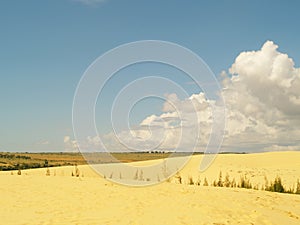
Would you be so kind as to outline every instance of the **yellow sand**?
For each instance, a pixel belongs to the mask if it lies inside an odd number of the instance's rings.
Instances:
[[[83,177],[71,177],[74,167],[50,168],[51,176],[46,176],[46,169],[36,169],[23,171],[21,176],[7,172],[0,172],[0,224],[139,224],[266,224],[300,224],[300,195],[276,193],[249,189],[202,186],[205,176],[210,184],[218,177],[221,170],[224,178],[227,172],[231,178],[235,177],[238,181],[241,174],[246,174],[253,184],[263,185],[265,181],[264,176],[267,176],[270,181],[277,175],[281,176],[283,183],[289,186],[293,185],[300,176],[300,152],[275,152],[268,153],[237,155],[218,155],[211,167],[203,173],[198,172],[199,164],[202,156],[193,156],[192,159],[180,173],[184,184],[176,184],[176,179],[160,184],[147,187],[128,187],[114,184],[100,177],[88,166],[78,166]],[[188,177],[193,177],[194,181],[201,179],[201,186],[187,185]],[[134,164],[143,164],[142,161]]]

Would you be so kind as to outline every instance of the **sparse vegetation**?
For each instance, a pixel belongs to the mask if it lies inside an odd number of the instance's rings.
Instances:
[[[283,193],[286,192],[282,184],[281,179],[279,176],[277,176],[274,181],[273,183],[272,181],[269,187],[268,185],[265,189],[266,191],[277,192]]]
[[[222,172],[220,171],[219,175],[219,179],[217,183],[218,188],[219,187],[223,187],[222,176]]]
[[[189,176],[188,179],[188,185],[194,185],[195,184],[192,176]]]
[[[175,178],[179,184],[182,184],[182,178],[179,172],[177,172],[175,176]]]
[[[237,185],[235,179],[234,177],[230,183],[230,187],[235,188],[236,188]]]
[[[246,175],[241,175],[238,184],[235,179],[234,177],[231,181],[229,174],[227,173],[224,181],[223,182],[222,176],[222,172],[220,171],[218,180],[214,180],[211,186],[217,187],[238,188],[243,188],[250,189],[259,190],[259,185],[257,184],[253,185],[250,180]],[[294,186],[288,189],[284,187],[282,183],[282,179],[278,176],[277,176],[274,181],[269,184],[267,177],[265,177],[265,186],[262,186],[261,190],[263,190],[273,192],[285,193],[296,194],[300,194],[300,182],[298,178],[296,185],[296,189],[295,190]],[[200,186],[201,182],[200,178],[199,177],[197,182],[194,181],[192,176],[188,176],[187,180],[187,184],[190,185],[195,185]],[[183,184],[182,183],[182,178],[178,171],[178,173],[174,176],[178,182],[175,183]],[[205,177],[203,182],[203,186],[209,186],[209,184],[207,178]]]
[[[236,186],[242,188],[251,189],[252,187],[252,186],[249,179],[248,179],[246,175],[245,176],[241,176],[240,179],[240,183]]]
[[[136,180],[138,180],[138,171],[137,169],[133,179]]]
[[[196,182],[195,181],[195,185],[200,186],[201,182],[200,176],[198,176],[198,178]]]
[[[227,173],[225,178],[224,185],[222,186],[227,187],[231,187],[232,184],[231,183],[229,178],[229,174]]]
[[[144,181],[143,170],[141,170],[139,176],[139,181]]]
[[[208,186],[208,182],[206,176],[204,180],[203,186]]]
[[[78,177],[80,176],[80,171],[77,166],[76,164],[75,167],[75,176]]]
[[[300,182],[298,178],[297,183],[295,194],[300,194]]]
[[[50,171],[48,167],[46,170],[46,176],[50,176]]]

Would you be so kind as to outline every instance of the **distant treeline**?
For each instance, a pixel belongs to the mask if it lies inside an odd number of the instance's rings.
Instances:
[[[60,165],[62,164],[50,165],[46,166],[45,164],[41,163],[23,163],[21,164],[10,165],[4,166],[0,166],[0,171],[18,170],[20,169],[21,170],[28,169],[41,168],[50,167],[59,166],[74,165],[72,164],[66,164]]]
[[[31,159],[31,157],[29,156],[21,155],[17,155],[9,153],[0,153],[0,158],[13,159],[13,158],[22,159]]]

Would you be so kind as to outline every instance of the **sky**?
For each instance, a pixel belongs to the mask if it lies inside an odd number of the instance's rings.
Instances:
[[[126,43],[143,40],[161,40],[176,43],[189,49],[201,57],[210,68],[220,82],[226,103],[227,123],[222,150],[237,151],[299,150],[299,118],[300,96],[299,69],[300,63],[299,24],[300,18],[298,1],[285,2],[276,0],[250,1],[200,1],[158,0],[146,1],[134,0],[130,1],[112,0],[35,0],[21,1],[11,0],[0,2],[0,78],[0,151],[69,151],[78,145],[73,133],[72,118],[72,104],[77,85],[89,65],[100,56],[111,49]],[[120,72],[112,79],[103,92],[104,97],[97,102],[95,118],[100,137],[87,137],[87,143],[96,149],[100,139],[105,141],[108,148],[114,150],[122,148],[115,140],[111,132],[110,111],[113,98],[120,89],[127,83],[139,78],[143,74],[148,76],[159,75],[171,79],[185,89],[192,100],[200,103],[198,112],[201,117],[198,122],[201,123],[203,139],[198,149],[203,150],[208,137],[211,124],[209,104],[215,104],[213,99],[203,99],[202,90],[195,86],[184,73],[165,66],[155,64],[127,68]],[[166,118],[178,118],[162,99],[152,99],[143,101],[133,109],[129,120],[135,134],[119,126],[117,133],[129,142],[134,143],[133,137],[145,138],[148,134],[143,127],[152,124],[166,128],[162,149],[172,149],[179,134],[177,129],[173,129],[174,121],[166,122]],[[188,100],[175,95],[166,87],[165,95],[186,117],[190,118],[185,107]],[[182,143],[187,149],[191,148],[188,143]],[[215,92],[207,84],[209,91]],[[173,116],[167,117],[167,112]]]

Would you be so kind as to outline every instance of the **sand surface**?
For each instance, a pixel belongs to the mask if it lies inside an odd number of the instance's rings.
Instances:
[[[9,172],[0,172],[0,224],[114,224],[240,224],[300,224],[300,195],[290,194],[284,194],[250,189],[203,186],[203,180],[205,176],[209,183],[218,178],[220,170],[225,178],[226,172],[232,178],[238,179],[242,175],[247,175],[253,184],[264,185],[266,175],[270,181],[279,174],[286,186],[293,186],[300,176],[300,152],[275,152],[269,153],[234,155],[218,155],[211,167],[201,174],[198,169],[202,156],[193,156],[191,160],[180,173],[183,184],[178,184],[178,180],[174,178],[167,182],[146,187],[129,187],[116,184],[99,177],[89,166],[78,166],[81,173],[80,177],[71,177],[74,167],[50,168],[50,176],[46,176],[46,169],[35,169],[22,171],[22,175],[18,176],[15,170],[13,175]],[[187,185],[189,177],[201,181],[201,186]],[[146,162],[134,163],[141,164]]]

